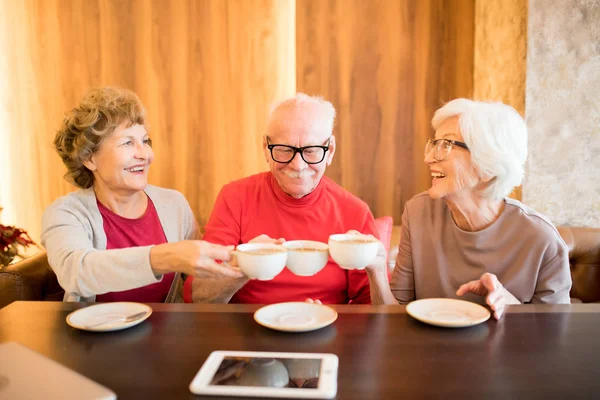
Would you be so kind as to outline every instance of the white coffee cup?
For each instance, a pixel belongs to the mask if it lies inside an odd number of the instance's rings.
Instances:
[[[334,261],[342,268],[350,270],[357,269],[363,269],[370,264],[376,259],[380,242],[373,237],[359,234],[335,234],[330,236],[328,241],[329,247],[329,252]]]
[[[328,245],[322,242],[306,240],[296,240],[283,243],[283,247],[288,250],[287,266],[293,273],[299,276],[311,276],[322,270],[328,262]]]
[[[237,258],[237,262],[241,270],[251,279],[264,280],[271,280],[283,270],[286,264],[287,258],[287,250],[280,245],[269,243],[249,243],[238,245],[236,249],[233,253]]]

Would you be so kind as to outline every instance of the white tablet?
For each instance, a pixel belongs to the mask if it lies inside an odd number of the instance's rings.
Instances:
[[[192,394],[208,395],[295,398],[334,398],[337,392],[338,357],[333,354],[304,353],[256,352],[228,351],[215,351],[210,355],[194,378],[189,387]]]

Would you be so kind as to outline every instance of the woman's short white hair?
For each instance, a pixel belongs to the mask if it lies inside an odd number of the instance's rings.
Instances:
[[[524,174],[524,167],[527,154],[527,127],[525,121],[515,109],[505,104],[498,102],[483,102],[460,98],[451,101],[436,111],[431,123],[435,130],[448,118],[458,116],[460,131],[471,153],[471,161],[482,179],[491,179],[490,184],[481,194],[487,198],[500,199],[509,195],[514,188],[521,184]]]
[[[318,110],[318,118],[323,125],[323,129],[331,133],[333,132],[334,123],[336,115],[336,111],[331,102],[325,100],[320,96],[312,96],[302,93],[298,93],[293,96],[282,100],[273,104],[269,112],[268,120],[268,124],[270,124],[273,117],[276,112],[283,109],[309,107],[313,107]]]

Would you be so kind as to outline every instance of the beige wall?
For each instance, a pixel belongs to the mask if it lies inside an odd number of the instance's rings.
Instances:
[[[529,145],[529,155],[523,192],[523,198],[526,203],[549,217],[555,224],[577,226],[600,227],[600,103],[600,1],[572,0],[559,1],[547,0],[531,0],[529,4],[529,34],[527,80],[527,121],[530,132]]]

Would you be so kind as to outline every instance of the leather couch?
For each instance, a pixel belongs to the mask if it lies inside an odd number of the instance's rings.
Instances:
[[[16,300],[33,300],[62,301],[64,293],[64,291],[58,283],[56,276],[49,266],[45,250],[19,262],[0,269],[0,309]]]
[[[581,302],[585,303],[596,302],[600,302],[600,228],[590,228],[558,226],[557,229],[569,248],[570,265],[573,284],[571,291],[571,297],[573,302]],[[388,266],[393,268],[398,250],[398,245],[400,241],[400,226],[396,225],[392,230],[388,260]]]
[[[32,257],[4,268],[0,269],[0,309],[16,300],[33,300],[62,301],[64,293],[48,263],[46,252],[40,252]],[[570,263],[573,282],[571,297],[585,303],[592,302],[600,302],[600,229],[594,228],[566,227],[560,226],[556,227],[569,248]],[[392,269],[400,239],[400,226],[394,226],[388,234],[390,238],[389,264]],[[385,222],[391,226],[391,218]]]
[[[600,302],[600,229],[594,228],[568,227],[560,226],[557,228],[562,237],[565,241],[569,249],[569,253],[571,273],[573,284],[571,291],[571,297],[579,300],[585,303],[594,302]]]

